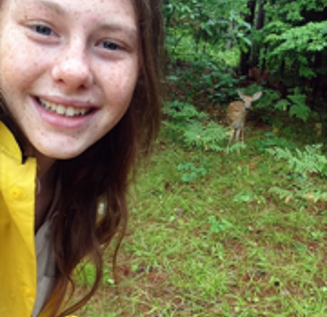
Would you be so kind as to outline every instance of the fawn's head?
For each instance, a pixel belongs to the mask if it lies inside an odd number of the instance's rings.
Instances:
[[[252,96],[248,96],[243,94],[242,92],[238,90],[237,92],[241,99],[243,100],[245,108],[246,111],[252,109],[251,105],[253,101],[255,101],[259,99],[262,95],[262,92],[260,91],[256,93]]]

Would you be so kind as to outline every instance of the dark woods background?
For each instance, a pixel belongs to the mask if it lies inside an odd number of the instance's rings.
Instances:
[[[237,99],[236,89],[240,88],[248,94],[260,90],[264,91],[264,96],[255,106],[255,116],[263,124],[280,126],[282,120],[295,119],[312,125],[318,137],[326,136],[327,120],[327,0],[299,0],[295,1],[281,0],[164,0],[164,11],[167,37],[166,48],[169,59],[168,71],[169,97],[173,102],[177,101],[194,105],[198,110],[214,113],[222,113],[230,101]]]

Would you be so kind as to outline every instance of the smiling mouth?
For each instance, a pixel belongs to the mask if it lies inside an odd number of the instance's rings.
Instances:
[[[78,108],[70,106],[68,107],[63,105],[50,102],[36,97],[36,100],[39,105],[46,110],[62,116],[69,117],[78,117],[85,116],[91,113],[94,110],[91,108]]]

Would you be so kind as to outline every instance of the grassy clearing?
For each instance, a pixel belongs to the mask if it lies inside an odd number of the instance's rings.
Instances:
[[[103,287],[95,298],[80,315],[100,317],[134,316],[169,317],[187,316],[198,317],[327,317],[327,252],[326,248],[327,204],[325,199],[314,200],[313,192],[327,193],[326,177],[313,173],[302,175],[287,168],[285,161],[277,161],[275,157],[261,149],[266,137],[262,131],[252,132],[246,148],[239,157],[234,153],[229,154],[206,152],[195,149],[185,150],[179,145],[162,138],[147,169],[140,171],[139,180],[130,198],[131,212],[129,228],[119,259],[120,270],[122,277],[119,297],[112,285],[109,273],[107,273]],[[206,172],[195,174],[193,178],[182,177],[189,171],[177,169],[179,165],[190,162],[196,167],[205,166]],[[273,187],[284,190],[286,195],[272,191]],[[294,195],[300,192],[304,195]]]

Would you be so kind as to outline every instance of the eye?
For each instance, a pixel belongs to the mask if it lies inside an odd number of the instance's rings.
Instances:
[[[32,29],[37,33],[44,36],[49,36],[53,34],[53,32],[51,28],[45,25],[36,25],[32,26]]]
[[[109,41],[105,41],[102,43],[102,47],[108,50],[116,51],[117,50],[121,49],[121,47],[117,44],[115,42]]]

